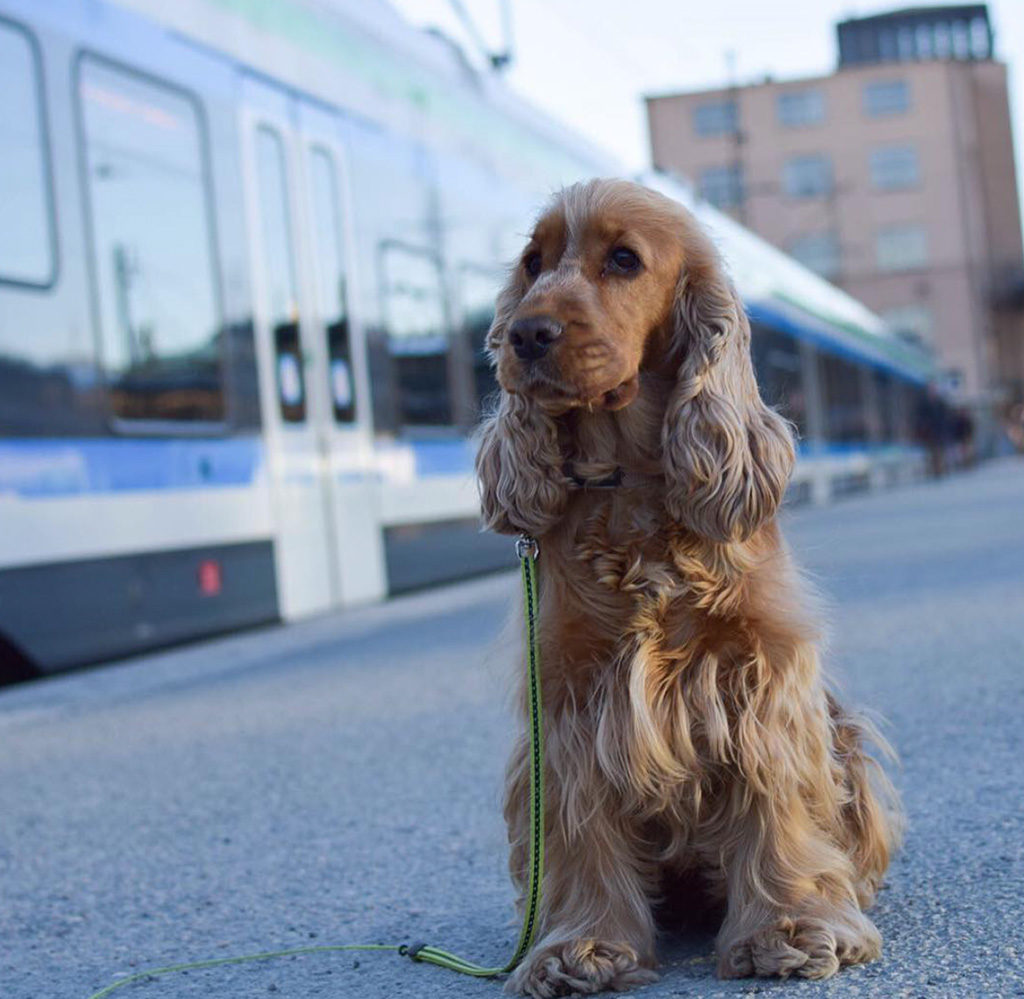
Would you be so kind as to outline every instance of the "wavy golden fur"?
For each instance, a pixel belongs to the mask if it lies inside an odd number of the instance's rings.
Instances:
[[[539,997],[626,988],[655,978],[655,904],[674,875],[696,872],[726,911],[717,940],[719,974],[826,977],[845,964],[873,960],[880,952],[880,935],[862,910],[871,903],[897,838],[897,803],[883,774],[863,748],[867,727],[842,709],[822,681],[813,608],[774,520],[795,456],[789,425],[760,400],[750,360],[748,322],[712,244],[686,210],[652,191],[621,181],[593,181],[566,189],[547,207],[499,299],[488,343],[502,390],[496,410],[482,428],[477,462],[486,526],[503,533],[529,532],[540,540],[542,587],[540,616],[548,804],[546,876],[538,941],[509,981],[509,989]],[[505,806],[513,877],[522,890],[526,857],[527,744],[520,739],[509,765]],[[685,908],[707,902],[696,894],[678,900]]]

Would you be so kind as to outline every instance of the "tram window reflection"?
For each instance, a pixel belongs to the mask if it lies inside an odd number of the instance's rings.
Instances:
[[[224,417],[222,341],[214,274],[203,133],[196,103],[183,93],[87,57],[80,64],[79,96],[83,113],[85,169],[90,200],[102,346],[114,415],[124,420],[220,422]]]
[[[439,261],[427,251],[391,244],[383,248],[384,297],[388,347],[398,391],[399,418],[401,425],[418,427],[447,426],[453,422],[449,376],[450,340],[445,312],[443,286]]]

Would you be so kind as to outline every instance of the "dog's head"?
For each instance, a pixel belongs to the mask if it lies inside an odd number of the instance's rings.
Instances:
[[[488,343],[495,359],[499,382],[506,391],[526,395],[553,414],[575,407],[618,409],[631,403],[637,394],[641,364],[649,339],[667,323],[684,257],[678,213],[670,211],[670,203],[639,186],[622,182],[593,182],[572,187],[560,194],[543,214],[500,296]]]
[[[633,404],[647,380],[673,381],[660,420],[666,508],[672,518],[699,534],[720,541],[743,540],[777,509],[792,467],[793,449],[788,425],[759,398],[749,355],[749,325],[714,248],[690,214],[677,203],[634,183],[599,180],[573,186],[559,194],[543,214],[497,302],[488,344],[503,392],[498,411],[485,427],[478,463],[487,523],[497,530],[542,532],[556,523],[568,499],[558,434],[559,421],[570,411],[620,410]]]

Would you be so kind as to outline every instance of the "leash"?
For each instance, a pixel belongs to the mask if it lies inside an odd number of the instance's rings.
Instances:
[[[527,689],[529,712],[528,732],[530,763],[529,818],[531,833],[529,842],[526,901],[519,938],[511,958],[505,965],[491,967],[474,963],[442,949],[425,943],[405,944],[357,944],[325,945],[281,950],[171,965],[129,975],[92,994],[88,999],[104,999],[116,990],[133,983],[174,973],[302,955],[346,951],[391,951],[418,963],[430,963],[468,976],[487,978],[510,972],[515,969],[532,945],[536,931],[544,868],[544,762],[539,650],[537,630],[538,598],[536,561],[540,547],[535,539],[524,534],[515,541],[515,552],[520,561],[523,588],[527,657]]]
[[[529,715],[530,781],[529,808],[531,834],[529,846],[527,900],[519,938],[511,959],[502,967],[488,967],[475,964],[436,947],[418,944],[399,950],[414,960],[430,963],[475,977],[491,977],[514,970],[529,949],[534,938],[542,885],[544,848],[544,766],[538,640],[536,631],[537,603],[537,582],[535,561],[539,552],[538,541],[523,533],[515,542],[515,551],[520,560],[522,574],[527,653]]]

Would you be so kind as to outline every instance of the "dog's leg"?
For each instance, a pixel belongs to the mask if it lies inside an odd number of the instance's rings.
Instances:
[[[836,753],[841,762],[845,799],[841,811],[842,841],[854,864],[856,889],[861,908],[867,908],[872,903],[893,851],[901,838],[902,828],[902,814],[895,791],[879,765],[864,749],[864,742],[871,741],[884,752],[892,753],[886,742],[869,722],[845,711],[835,698],[829,695],[828,704],[833,727]]]
[[[853,884],[853,873],[848,857],[817,830],[799,800],[758,798],[733,830],[735,846],[726,859],[728,912],[718,937],[719,973],[722,977],[742,977],[756,974],[824,978],[834,974],[842,965],[871,961],[880,956],[881,936],[860,909]]]
[[[590,994],[608,990],[620,991],[654,981],[654,923],[649,897],[654,870],[643,860],[637,837],[627,824],[615,818],[600,799],[567,801],[568,796],[594,789],[580,774],[561,775],[549,762],[546,774],[545,870],[537,942],[507,982],[507,991],[542,998],[576,993]],[[528,775],[525,747],[520,744],[510,764],[505,805],[511,847],[510,870],[521,896],[525,886],[528,829],[527,806]]]
[[[882,941],[872,922],[862,913],[858,897],[858,872],[844,812],[851,802],[847,768],[823,692],[817,682],[817,663],[812,649],[794,649],[794,661],[773,672],[774,682],[739,701],[733,741],[737,772],[711,828],[702,833],[706,846],[718,848],[729,908],[718,939],[719,972],[724,978],[757,974],[825,978],[844,965],[877,959]],[[786,682],[787,666],[791,675],[803,674],[796,685]],[[862,785],[857,793],[870,793]]]

